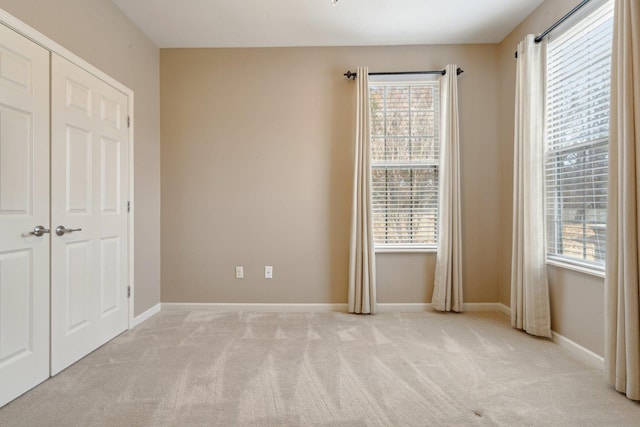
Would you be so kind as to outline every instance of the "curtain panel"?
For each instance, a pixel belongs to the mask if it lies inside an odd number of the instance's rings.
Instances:
[[[458,108],[458,86],[457,65],[451,64],[446,66],[446,73],[441,78],[441,133],[438,208],[438,223],[437,252],[432,307],[437,310],[463,312],[462,255],[460,165],[460,142]]]
[[[614,15],[609,156],[609,181],[607,221],[607,243],[605,271],[605,371],[609,381],[617,390],[634,400],[640,400],[640,261],[639,256],[640,208],[638,192],[640,187],[640,2],[636,0],[616,0]]]
[[[349,269],[348,309],[349,313],[366,314],[374,314],[376,310],[376,278],[372,220],[371,183],[369,109],[369,90],[368,67],[358,67],[356,81],[356,98],[355,153],[352,212]]]
[[[517,55],[514,143],[513,231],[512,242],[511,296],[511,325],[535,336],[551,337],[549,292],[546,269],[544,197],[544,110],[546,41],[535,43],[533,35],[528,35],[518,46]]]

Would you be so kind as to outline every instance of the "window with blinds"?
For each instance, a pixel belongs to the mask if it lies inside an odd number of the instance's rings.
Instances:
[[[606,220],[608,157],[609,112],[613,15],[613,1],[608,1],[560,36],[548,42],[547,60],[546,137],[545,169],[546,189],[547,251],[549,259],[601,268],[604,264]]]
[[[439,120],[439,82],[435,81],[394,83],[386,82],[370,82],[370,126],[372,173],[372,201],[374,242],[377,249],[423,249],[436,247],[438,216]]]

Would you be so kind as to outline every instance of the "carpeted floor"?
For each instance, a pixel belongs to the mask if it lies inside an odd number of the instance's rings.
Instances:
[[[223,313],[199,311],[163,311],[131,332],[127,332],[0,410],[0,426],[183,426],[196,425],[231,426],[453,426],[457,425],[640,426],[640,406],[608,387],[602,373],[579,362],[550,341],[534,338],[511,328],[505,315],[494,313],[441,314],[431,312],[361,316],[338,313]]]

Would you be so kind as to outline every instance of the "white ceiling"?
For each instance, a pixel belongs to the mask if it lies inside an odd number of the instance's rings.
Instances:
[[[264,47],[313,46],[356,46],[430,44],[498,43],[532,12],[544,0],[340,0],[333,6],[329,0],[112,0],[127,16],[161,48],[182,47]]]

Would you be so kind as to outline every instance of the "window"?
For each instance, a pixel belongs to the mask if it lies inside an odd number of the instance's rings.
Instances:
[[[600,268],[604,266],[607,189],[610,84],[613,17],[613,1],[608,1],[567,31],[549,42],[547,58],[546,140],[545,164],[547,239],[548,259]]]
[[[438,216],[439,118],[439,81],[422,81],[418,82],[370,82],[371,142],[372,170],[372,200],[374,241],[376,249],[424,249],[436,247]]]

